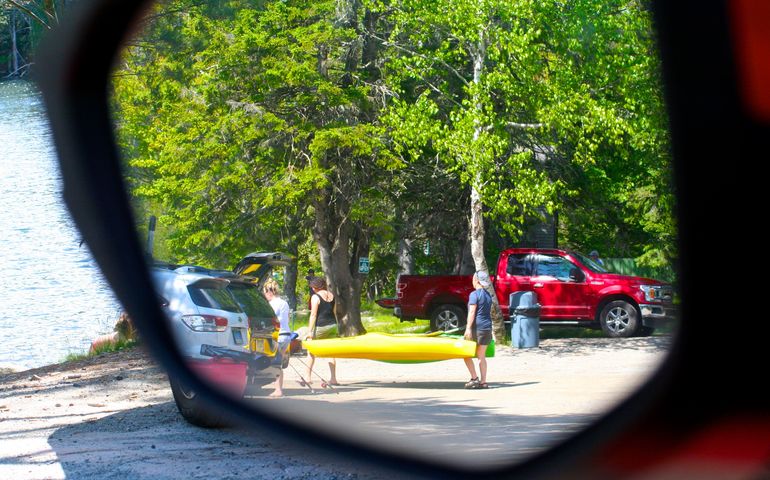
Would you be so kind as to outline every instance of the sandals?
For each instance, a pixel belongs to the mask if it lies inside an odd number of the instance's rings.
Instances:
[[[480,382],[478,378],[472,378],[472,379],[464,385],[465,389],[488,389],[489,387],[487,383],[485,381],[484,383]]]

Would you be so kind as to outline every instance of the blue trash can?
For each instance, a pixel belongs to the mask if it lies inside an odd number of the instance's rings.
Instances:
[[[540,319],[541,305],[537,303],[537,295],[531,291],[518,291],[510,294],[509,299],[509,309],[511,328],[511,346],[514,348],[530,348],[539,346],[539,323]]]

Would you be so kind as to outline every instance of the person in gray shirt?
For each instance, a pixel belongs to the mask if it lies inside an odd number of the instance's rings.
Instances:
[[[483,271],[478,271],[473,276],[473,285],[475,289],[469,296],[468,313],[464,339],[477,342],[476,355],[478,362],[479,376],[477,376],[473,358],[463,358],[471,377],[470,381],[464,385],[466,389],[478,389],[488,388],[486,381],[487,372],[486,349],[493,339],[491,314],[492,302],[491,295],[484,289],[489,287],[491,283],[488,273]]]

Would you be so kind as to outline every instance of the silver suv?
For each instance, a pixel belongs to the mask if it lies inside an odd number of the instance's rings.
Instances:
[[[171,323],[175,338],[182,354],[195,359],[202,359],[201,346],[205,344],[242,351],[248,344],[248,318],[228,288],[230,282],[222,278],[213,277],[202,268],[184,266],[173,269],[153,268],[152,276],[164,310]]]
[[[258,387],[274,382],[280,371],[282,359],[276,357],[277,345],[274,338],[277,322],[273,310],[261,293],[256,279],[220,270],[212,270],[196,266],[181,266],[157,263],[150,271],[164,312],[169,320],[178,349],[188,360],[188,364],[201,378],[234,397],[241,399],[248,385]],[[174,379],[169,379],[178,409],[185,419],[196,425],[210,427],[226,425],[227,421],[221,414],[200,402],[196,393]]]

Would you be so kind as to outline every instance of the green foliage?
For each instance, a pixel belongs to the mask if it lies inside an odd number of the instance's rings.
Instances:
[[[532,103],[531,84],[521,81],[528,68],[533,77],[538,66],[528,63],[511,63],[511,58],[532,58],[527,48],[532,36],[522,16],[531,15],[531,6],[526,2],[491,1],[483,2],[409,2],[374,6],[392,10],[395,25],[387,41],[392,50],[387,66],[388,78],[401,100],[393,103],[385,119],[391,128],[397,151],[412,161],[436,156],[458,182],[478,190],[489,218],[502,221],[500,226],[515,238],[526,216],[534,214],[537,208],[544,206],[551,212],[555,206],[554,199],[559,183],[551,181],[535,159],[534,142],[525,143],[510,131],[510,123],[531,123],[536,105]]]
[[[454,269],[467,237],[471,189],[479,192],[489,224],[487,257],[520,238],[523,226],[542,211],[559,212],[559,238],[562,245],[584,251],[596,248],[605,256],[634,257],[640,265],[655,267],[673,263],[676,256],[668,133],[650,17],[642,1],[420,0],[346,2],[298,0],[266,1],[224,0],[200,4],[189,0],[175,0],[156,6],[143,34],[126,48],[112,83],[116,128],[140,226],[152,215],[159,216],[157,256],[211,266],[230,266],[245,253],[257,250],[287,250],[299,258],[300,286],[308,267],[321,272],[322,260],[344,266],[369,294],[391,295],[398,267],[397,246],[405,238],[412,242],[419,272],[445,273]],[[357,275],[357,256],[369,256],[373,270],[364,279]]]
[[[605,268],[611,272],[626,275],[645,277],[670,282],[676,282],[676,277],[672,268],[668,266],[654,268],[656,267],[641,266],[636,260],[629,258],[602,258]]]
[[[389,116],[402,150],[416,160],[425,149],[438,150],[446,164],[459,174],[460,180],[479,189],[488,217],[499,222],[515,240],[525,219],[536,214],[537,207],[560,211],[560,235],[566,246],[638,257],[640,262],[653,267],[671,263],[676,257],[670,158],[666,120],[661,93],[659,72],[650,17],[642,2],[585,0],[566,4],[555,2],[423,2],[396,3],[399,28],[393,28],[389,43],[399,54],[390,64],[395,88],[401,93],[401,99],[393,104]]]
[[[287,35],[277,35],[286,25],[281,23],[282,4],[276,4],[261,17],[262,31],[254,31],[255,8],[244,8],[233,14],[239,2],[185,6],[179,2],[158,7],[159,20],[153,23],[144,41],[125,51],[125,73],[115,78],[116,109],[122,148],[129,163],[127,170],[136,194],[146,199],[143,205],[152,205],[161,225],[172,226],[167,238],[167,249],[178,261],[229,266],[243,254],[259,249],[271,250],[297,244],[304,230],[300,202],[307,193],[325,182],[323,169],[300,164],[289,155],[288,143],[307,141],[306,126],[292,124],[294,105],[283,105],[279,100],[284,93],[270,89],[279,78],[300,82],[304,71],[301,64],[275,62],[261,51],[263,42],[272,48],[297,53]],[[323,33],[305,31],[302,36]]]
[[[658,57],[655,47],[650,16],[643,2],[581,0],[568,5],[548,2],[538,4],[544,19],[543,42],[548,51],[548,82],[540,118],[552,127],[555,140],[551,176],[563,181],[560,234],[566,245],[583,250],[598,249],[606,256],[631,256],[652,267],[671,262],[676,256],[670,155],[666,116],[661,93]],[[557,22],[563,28],[552,28]]]
[[[105,343],[96,347],[95,351],[90,351],[86,353],[70,353],[65,357],[64,362],[71,362],[85,359],[100,355],[100,354],[116,352],[134,348],[140,343],[136,340],[118,340],[113,343]]]

